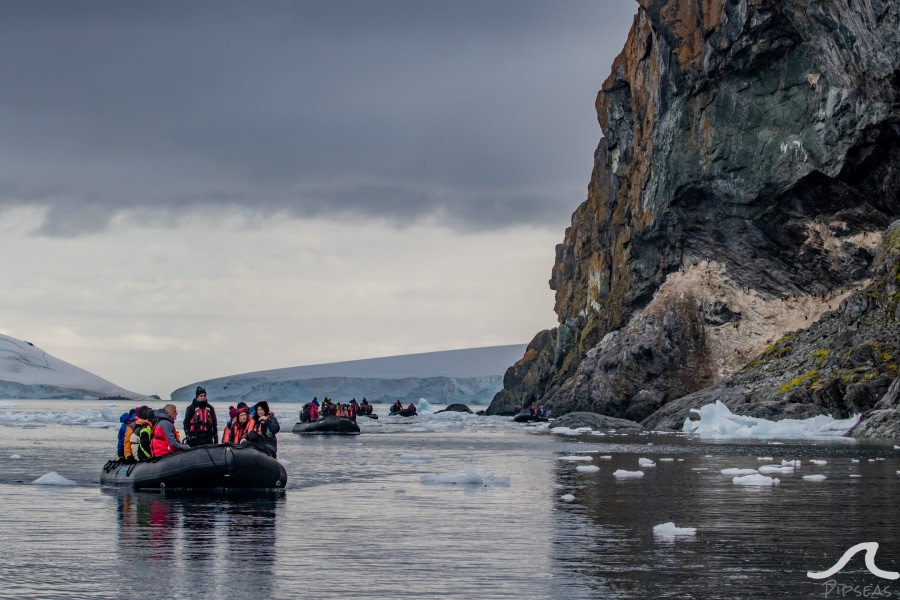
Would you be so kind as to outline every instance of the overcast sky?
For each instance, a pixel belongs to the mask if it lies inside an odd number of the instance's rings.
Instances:
[[[629,0],[388,1],[236,2],[0,1],[0,274],[0,333],[23,339],[131,390],[168,396],[173,389],[202,379],[257,370],[390,355],[531,341],[536,331],[556,325],[549,279],[555,249],[574,210],[584,199],[600,131],[594,109],[595,95],[626,38],[637,4]]]

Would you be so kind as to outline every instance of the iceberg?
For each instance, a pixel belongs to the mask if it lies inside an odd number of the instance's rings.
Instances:
[[[36,485],[66,486],[74,486],[78,484],[74,481],[70,480],[60,475],[55,471],[46,474],[31,482]]]
[[[699,415],[699,420],[686,419],[683,425],[682,431],[703,436],[737,438],[771,437],[786,438],[830,438],[842,436],[858,422],[859,414],[847,419],[835,419],[822,415],[806,419],[786,419],[774,421],[754,417],[735,415],[720,400],[690,411]]]

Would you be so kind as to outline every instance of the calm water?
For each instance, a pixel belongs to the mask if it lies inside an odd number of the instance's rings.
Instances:
[[[278,450],[289,474],[288,490],[275,496],[225,497],[123,492],[99,489],[99,469],[114,450],[116,429],[87,428],[83,423],[122,411],[97,401],[0,401],[0,531],[0,597],[113,598],[133,595],[132,589],[151,590],[154,597],[191,598],[666,598],[825,598],[829,588],[805,573],[828,569],[851,545],[878,541],[877,566],[900,572],[900,452],[888,444],[841,442],[719,443],[665,434],[566,437],[538,432],[504,418],[425,414],[413,420],[360,421],[364,434],[351,438],[303,437],[289,433],[298,407],[292,404],[272,405],[282,424]],[[774,488],[744,488],[718,471],[727,467],[758,468],[760,456],[802,460],[804,465]],[[462,472],[467,467],[510,479],[506,486],[425,485],[422,475]],[[889,597],[900,598],[900,583],[871,576],[859,554],[834,580],[843,585],[876,586]],[[671,541],[653,538],[653,525],[669,522],[698,529],[695,537]],[[640,479],[618,480],[611,475],[615,469],[638,470],[639,456],[657,461]],[[79,484],[73,487],[34,486],[30,482],[52,471]],[[591,462],[559,461],[559,457],[588,454]],[[804,481],[801,475],[825,473],[824,482]],[[600,466],[597,473],[576,472],[577,465]],[[809,464],[811,458],[828,460],[824,466]],[[832,585],[828,598],[842,597]]]

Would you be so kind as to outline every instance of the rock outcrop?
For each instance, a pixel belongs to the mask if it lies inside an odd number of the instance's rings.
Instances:
[[[885,308],[858,292],[877,279],[872,265],[889,225],[900,215],[900,132],[900,4],[884,0],[642,0],[628,39],[596,101],[598,117],[605,136],[598,146],[586,201],[577,209],[557,251],[550,284],[556,292],[557,329],[538,333],[519,362],[509,369],[488,413],[508,413],[514,405],[545,404],[555,415],[580,410],[640,421],[684,398],[683,403],[714,399],[757,407],[746,410],[768,418],[822,412],[845,413],[872,408],[890,386],[892,359],[880,364],[876,355],[897,355],[897,316],[883,323],[890,333],[880,337],[841,321]],[[773,358],[809,368],[785,382]],[[845,346],[870,347],[872,361],[862,348],[844,360]],[[818,373],[781,390],[786,384],[814,370]],[[801,360],[800,351],[818,352]],[[644,423],[660,425],[662,417]]]
[[[584,427],[588,427],[596,431],[623,430],[643,430],[644,428],[641,424],[630,420],[617,418],[590,412],[581,412],[579,411],[566,414],[553,421],[548,428],[564,427],[572,429],[576,429]]]

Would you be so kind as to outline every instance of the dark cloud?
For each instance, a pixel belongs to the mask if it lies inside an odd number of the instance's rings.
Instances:
[[[594,148],[600,135],[593,112],[594,95],[623,43],[636,5],[629,2],[470,1],[204,2],[44,2],[0,3],[0,73],[5,89],[0,98],[0,208],[24,203],[48,207],[42,234],[71,235],[102,230],[117,211],[155,209],[162,217],[209,206],[235,206],[258,212],[282,212],[304,216],[380,218],[399,225],[433,215],[462,230],[552,221],[563,224],[585,193]]]

